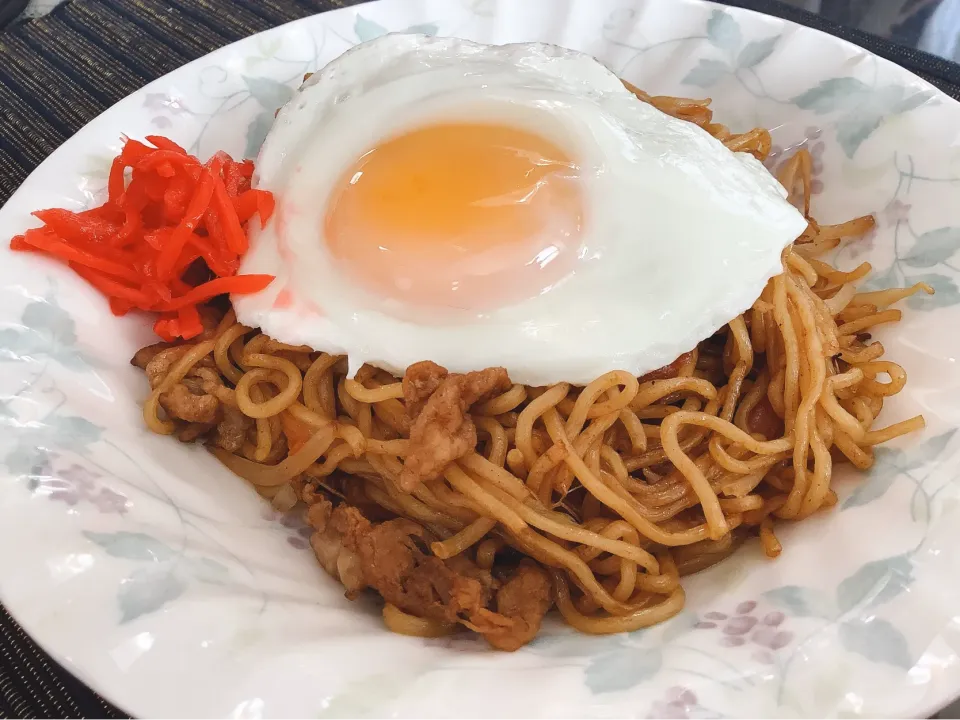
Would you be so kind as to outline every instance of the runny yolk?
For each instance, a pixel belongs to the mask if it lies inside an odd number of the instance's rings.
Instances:
[[[364,153],[340,179],[326,209],[324,233],[330,251],[366,289],[381,297],[423,306],[485,310],[534,297],[569,273],[575,263],[583,216],[578,167],[560,147],[535,133],[499,124],[447,123],[422,127],[389,140]]]

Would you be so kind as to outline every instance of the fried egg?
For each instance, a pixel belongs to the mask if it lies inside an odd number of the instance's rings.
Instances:
[[[609,69],[587,55],[543,43],[487,46],[458,39],[393,34],[355,47],[312,76],[279,114],[259,154],[255,184],[274,193],[277,211],[265,228],[254,230],[241,273],[272,273],[277,279],[263,292],[233,300],[239,320],[279,340],[347,356],[353,373],[365,362],[400,375],[409,364],[429,358],[457,373],[503,365],[515,382],[541,386],[561,381],[584,384],[615,368],[639,375],[666,365],[752,305],[770,277],[781,271],[781,251],[807,227],[802,215],[785,200],[786,192],[752,155],[731,152],[698,126],[669,117],[636,98]]]

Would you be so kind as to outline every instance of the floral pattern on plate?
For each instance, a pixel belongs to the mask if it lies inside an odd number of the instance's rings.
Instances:
[[[884,414],[893,420],[923,411],[929,429],[881,450],[869,476],[838,478],[839,508],[783,530],[784,554],[770,563],[751,545],[723,564],[687,580],[688,608],[665,625],[626,635],[589,638],[553,623],[529,646],[514,654],[497,654],[465,636],[425,641],[387,634],[372,603],[348,602],[314,562],[299,522],[268,511],[255,493],[203,452],[145,432],[138,414],[146,383],[126,361],[151,335],[141,318],[113,318],[100,298],[70,273],[36,258],[7,254],[0,268],[0,459],[0,527],[10,552],[0,555],[0,595],[30,634],[94,688],[135,715],[328,716],[494,715],[683,717],[930,714],[960,690],[955,598],[960,597],[960,493],[957,488],[960,412],[959,337],[949,330],[960,321],[960,239],[958,106],[916,77],[845,42],[777,19],[690,0],[383,0],[295,22],[225,48],[149,85],[92,122],[44,163],[0,213],[0,235],[8,238],[32,222],[28,212],[39,207],[88,204],[104,191],[109,160],[121,137],[163,132],[204,156],[218,149],[253,157],[277,108],[293,96],[302,77],[356,43],[393,30],[455,35],[488,42],[553,41],[591,53],[627,79],[655,93],[712,96],[718,119],[739,130],[758,125],[774,130],[773,167],[797,147],[808,147],[816,160],[815,216],[828,223],[871,212],[879,219],[875,234],[841,249],[836,258],[845,267],[868,261],[876,268],[870,287],[926,281],[938,292],[905,302],[905,321],[882,340],[912,379]]]

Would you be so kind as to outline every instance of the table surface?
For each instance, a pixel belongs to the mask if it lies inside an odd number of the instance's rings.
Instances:
[[[960,61],[960,0],[782,0],[790,5],[817,13],[826,19],[847,27],[857,29],[892,40],[898,44],[922,50],[953,61]],[[29,0],[21,18],[41,17],[64,0]],[[14,3],[18,0],[6,0]]]
[[[790,5],[819,14],[826,19],[848,28],[860,30],[891,40],[899,45],[924,51],[954,62],[960,62],[960,0],[780,0]],[[29,0],[17,21],[26,21],[44,15],[65,0]],[[960,720],[960,701],[959,701],[930,720]]]
[[[788,4],[814,12],[831,21],[889,39],[901,45],[923,50],[954,61],[960,61],[960,1],[956,0],[785,0]]]

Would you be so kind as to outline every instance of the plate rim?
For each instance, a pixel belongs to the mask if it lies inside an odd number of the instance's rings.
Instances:
[[[82,139],[104,116],[112,114],[128,105],[133,106],[144,92],[169,85],[173,76],[194,70],[218,58],[230,56],[237,48],[265,35],[282,32],[286,28],[308,24],[318,17],[356,12],[358,8],[382,4],[413,5],[420,0],[363,0],[357,4],[332,8],[300,18],[291,20],[231,42],[172,70],[133,91],[93,117],[38,164],[23,181],[0,208],[0,217],[13,213],[34,185],[39,183],[67,147]],[[722,11],[748,15],[765,22],[773,20],[790,28],[800,28],[806,33],[815,33],[822,40],[869,56],[886,68],[908,78],[914,83],[932,92],[938,101],[960,108],[960,100],[954,98],[929,81],[897,63],[851,41],[788,18],[783,18],[748,8],[726,5],[715,0],[660,0],[646,0],[650,2],[683,4],[687,6],[677,12],[687,12],[691,8],[707,7]],[[53,662],[69,672],[88,688],[120,711],[135,716],[126,706],[115,699],[109,686],[110,679],[89,674],[69,656],[58,649],[56,637],[47,638],[43,632],[36,633],[21,621],[19,609],[8,604],[5,590],[8,583],[0,578],[0,602],[28,638],[38,646]],[[927,704],[917,706],[916,717],[928,717],[960,698],[960,681],[942,702],[930,699]],[[119,670],[113,679],[122,680]]]

